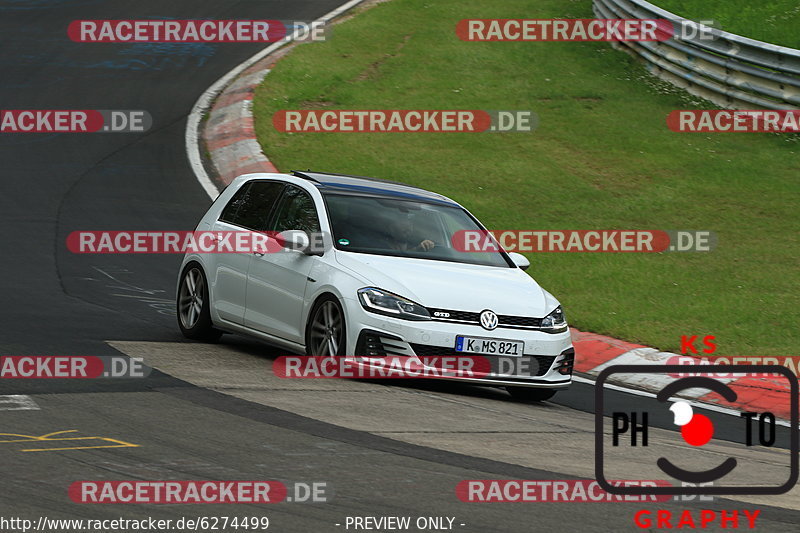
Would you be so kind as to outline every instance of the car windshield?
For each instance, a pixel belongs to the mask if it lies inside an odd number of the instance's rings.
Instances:
[[[332,194],[327,194],[325,198],[333,233],[334,242],[337,249],[350,252],[437,260],[500,267],[511,267],[501,252],[466,252],[455,249],[451,240],[456,231],[483,231],[475,220],[461,207],[393,198]]]

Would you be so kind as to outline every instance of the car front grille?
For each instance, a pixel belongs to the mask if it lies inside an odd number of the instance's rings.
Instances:
[[[480,313],[474,312],[461,311],[438,309],[429,309],[432,318],[436,320],[454,322],[462,322],[479,323],[479,319]],[[437,316],[437,313],[440,314],[445,316]]]
[[[427,357],[458,356],[482,356],[490,358],[502,357],[497,355],[469,354],[463,352],[459,352],[452,348],[410,343],[410,345],[416,355],[422,358]],[[523,355],[522,358],[532,358],[536,360],[536,364],[537,372],[531,375],[540,376],[544,375],[549,371],[552,366],[556,356],[530,355]]]
[[[475,325],[480,325],[480,312],[475,312],[430,308],[429,310],[432,320],[443,322],[457,323]],[[506,315],[498,315],[498,327],[502,328],[517,329],[528,329],[535,330],[540,328],[542,319],[540,318]]]
[[[498,315],[499,327],[520,328],[525,328],[536,329],[540,328],[542,319],[541,318],[525,317],[505,315]]]

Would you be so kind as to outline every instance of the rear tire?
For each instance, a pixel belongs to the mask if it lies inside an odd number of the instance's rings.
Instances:
[[[506,388],[514,400],[520,402],[529,403],[545,401],[551,398],[556,394],[557,390],[523,387],[518,387],[508,386]]]
[[[200,265],[196,263],[191,263],[184,268],[179,286],[176,304],[178,324],[184,336],[190,339],[208,342],[216,342],[223,333],[214,328],[210,315],[210,301],[207,280]]]

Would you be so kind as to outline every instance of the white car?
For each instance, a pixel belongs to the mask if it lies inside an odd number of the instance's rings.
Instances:
[[[325,173],[297,172],[290,174],[246,174],[235,179],[220,195],[200,221],[196,231],[220,231],[283,232],[291,243],[305,242],[290,235],[315,236],[318,246],[286,247],[275,253],[186,253],[178,279],[177,308],[179,326],[187,338],[216,341],[223,332],[246,334],[292,351],[321,356],[383,357],[389,356],[417,357],[477,354],[533,363],[514,367],[520,372],[503,372],[494,366],[489,374],[479,376],[460,374],[454,378],[482,385],[505,386],[515,398],[525,401],[543,401],[571,384],[574,355],[569,329],[559,302],[523,271],[530,265],[523,255],[501,251],[477,252],[458,251],[450,240],[460,230],[487,230],[461,205],[439,194],[395,182]]]

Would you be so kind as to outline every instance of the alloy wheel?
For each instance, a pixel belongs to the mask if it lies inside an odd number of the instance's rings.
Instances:
[[[178,305],[179,305],[179,314],[183,327],[188,330],[194,327],[200,318],[204,303],[204,294],[205,282],[202,274],[198,268],[191,268],[185,275],[181,286]]]
[[[340,309],[335,302],[329,300],[322,303],[317,309],[311,324],[310,338],[311,342],[312,354],[319,356],[333,356],[338,355],[343,336],[343,323]]]

